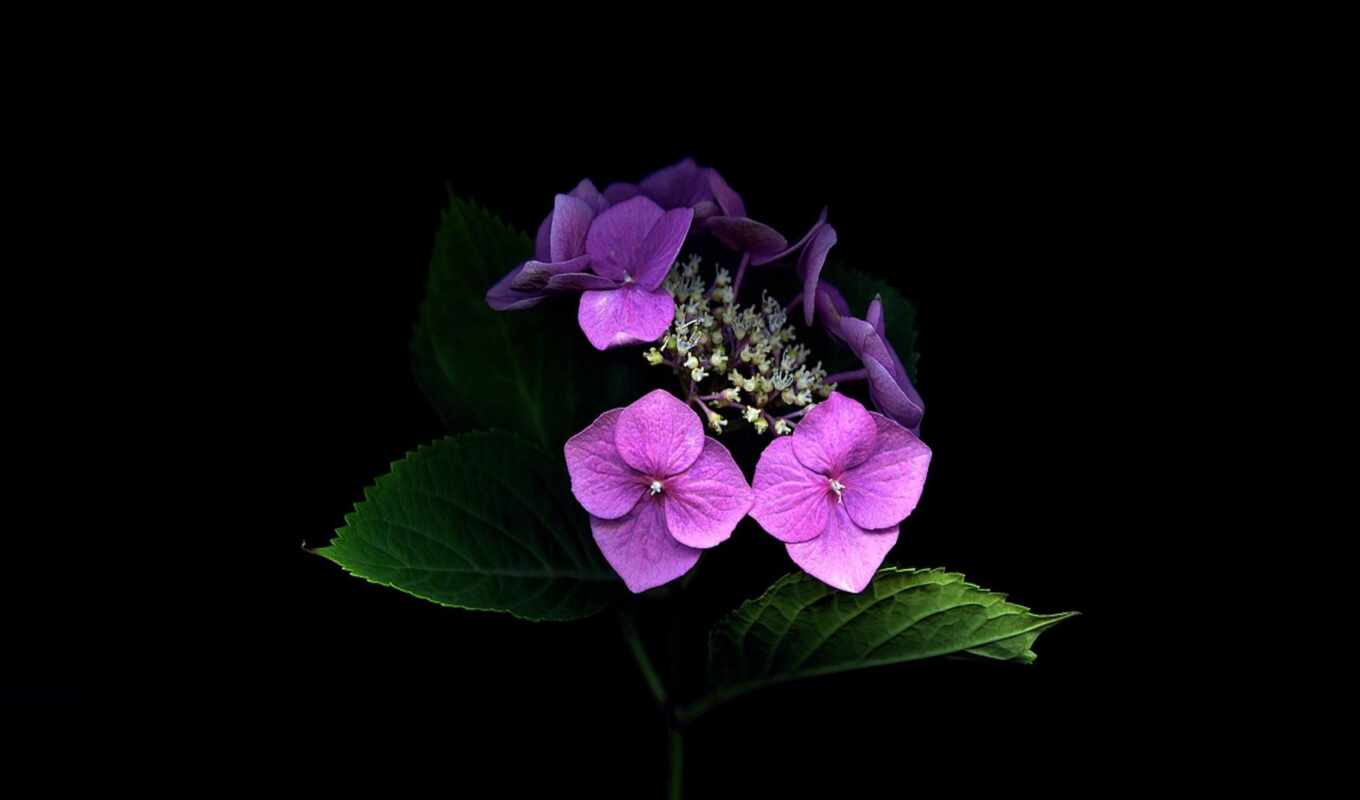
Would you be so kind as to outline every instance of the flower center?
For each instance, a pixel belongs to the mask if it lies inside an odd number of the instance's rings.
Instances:
[[[630,284],[634,281],[631,275],[627,273],[625,273],[623,281],[624,285]]]
[[[653,496],[662,492],[663,486],[659,480],[655,480],[651,482],[649,488],[650,494]]]
[[[843,492],[846,487],[837,479],[831,479],[829,482],[830,489],[836,494],[839,502],[843,502]]]

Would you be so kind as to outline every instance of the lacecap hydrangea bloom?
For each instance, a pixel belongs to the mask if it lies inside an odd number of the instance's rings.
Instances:
[[[921,495],[931,454],[930,449],[908,430],[883,415],[869,412],[859,403],[835,391],[803,418],[791,436],[777,438],[766,447],[757,464],[753,486],[756,496],[750,515],[770,534],[784,543],[789,555],[805,572],[832,586],[851,592],[863,591],[898,538],[899,523],[913,511]]]
[[[593,536],[608,562],[634,593],[667,583],[685,574],[696,564],[702,551],[724,542],[751,507],[754,498],[748,483],[727,449],[705,433],[698,417],[686,404],[663,390],[654,390],[625,408],[609,410],[566,443],[564,450],[573,494],[590,515]]]

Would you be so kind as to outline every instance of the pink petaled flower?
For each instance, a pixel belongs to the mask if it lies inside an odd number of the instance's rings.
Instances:
[[[695,565],[702,551],[725,541],[752,506],[752,491],[728,450],[713,438],[704,436],[701,420],[684,402],[662,390],[655,390],[626,407],[605,412],[593,424],[568,440],[564,448],[573,494],[590,515],[593,534],[607,561],[635,594],[679,578]]]
[[[898,537],[898,524],[913,511],[921,494],[932,452],[909,430],[883,415],[867,411],[861,404],[834,391],[803,418],[791,436],[777,438],[763,451],[756,468],[753,486],[756,496],[751,514],[768,533],[785,543],[790,556],[805,572],[836,588],[856,593],[865,589]]]

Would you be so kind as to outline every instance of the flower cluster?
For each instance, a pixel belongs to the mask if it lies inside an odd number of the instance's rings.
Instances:
[[[683,265],[677,264],[663,284],[678,304],[675,318],[660,343],[642,354],[649,364],[669,366],[677,372],[690,400],[703,412],[710,430],[720,434],[732,418],[748,423],[758,433],[791,434],[796,420],[835,389],[821,363],[809,364],[809,348],[799,343],[784,306],[765,294],[758,305],[738,306],[728,270],[718,267],[711,286],[700,276],[700,258],[691,256]]]
[[[924,406],[886,335],[882,300],[875,298],[860,319],[820,273],[838,236],[824,208],[811,228],[792,245],[779,231],[748,216],[745,203],[718,172],[687,159],[633,183],[611,183],[602,193],[588,179],[561,195],[536,232],[534,258],[516,266],[487,292],[488,305],[502,311],[526,310],[555,295],[578,295],[578,324],[596,349],[650,344],[642,355],[649,364],[675,370],[684,400],[660,389],[603,416],[567,442],[564,450],[574,494],[590,516],[596,543],[631,590],[639,592],[678,578],[695,565],[701,552],[725,541],[748,512],[807,573],[846,591],[861,592],[897,539],[899,523],[914,509],[924,483],[931,450],[918,439]],[[784,303],[766,294],[743,305],[741,291],[746,270],[792,260],[802,291]],[[734,421],[774,437],[759,459],[752,487],[726,449],[703,430],[719,435]],[[830,375],[798,340],[795,322],[819,326],[861,360],[862,369]],[[734,253],[735,272],[717,262],[707,278],[698,256],[677,260],[689,236],[708,236]],[[865,380],[877,414],[837,391],[841,383]]]

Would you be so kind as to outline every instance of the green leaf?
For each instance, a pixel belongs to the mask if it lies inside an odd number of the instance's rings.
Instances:
[[[600,611],[620,595],[624,585],[602,559],[587,529],[587,516],[570,494],[568,477],[560,458],[550,458],[516,437],[502,433],[471,433],[445,438],[409,454],[366,491],[334,541],[316,551],[355,575],[443,605],[469,609],[503,611],[530,620],[564,620],[585,617]]]
[[[916,380],[919,355],[915,350],[916,336],[914,307],[901,293],[886,282],[840,264],[829,264],[822,274],[823,278],[838,288],[849,303],[852,315],[863,319],[874,296],[880,296],[883,304],[886,334],[904,365],[912,382]]]
[[[836,590],[802,573],[782,577],[760,598],[747,602],[719,621],[710,634],[709,680],[713,693],[701,706],[712,705],[754,689],[800,678],[942,656],[967,654],[1030,663],[1036,657],[1031,649],[1038,634],[1077,612],[1041,615],[1005,600],[1005,595],[985,590],[965,581],[962,575],[938,569],[882,568],[868,588],[858,595]]]
[[[559,452],[566,439],[589,424],[599,413],[635,399],[640,393],[637,377],[645,365],[637,349],[601,354],[593,349],[578,328],[576,298],[552,299],[525,311],[494,312],[485,302],[486,291],[509,270],[532,255],[532,241],[478,206],[451,195],[434,243],[428,284],[411,345],[415,377],[448,428],[490,428],[515,432],[553,452]],[[635,359],[632,369],[613,368]]]

